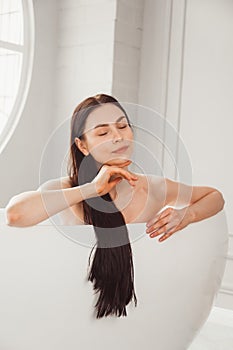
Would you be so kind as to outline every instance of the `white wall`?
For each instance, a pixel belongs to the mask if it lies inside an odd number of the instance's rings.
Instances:
[[[170,0],[145,0],[142,41],[139,77],[140,75],[138,94],[138,104],[150,109],[151,111],[145,109],[143,112],[144,125],[146,125],[148,131],[151,130],[155,137],[149,139],[149,132],[142,136],[146,145],[148,150],[151,150],[155,157],[150,156],[149,162],[151,163],[157,161],[159,166],[151,172],[163,173],[163,166],[162,162],[164,129],[164,121],[159,118],[158,113],[162,113],[162,119],[166,112],[167,85],[168,67],[169,32],[170,20]]]
[[[55,64],[56,68],[56,116],[53,121],[55,126],[62,122],[71,115],[77,104],[87,97],[101,92],[110,93],[112,85],[114,42],[114,24],[116,9],[116,0],[82,1],[69,1],[61,0],[57,1],[58,21],[57,55]]]
[[[45,146],[40,169],[40,184],[51,178],[56,178],[67,175],[67,165],[70,137],[70,122],[72,114],[76,106],[84,99],[89,96],[99,93],[104,93],[111,94],[113,69],[114,39],[114,25],[116,10],[116,0],[79,1],[71,0],[72,1],[57,0],[57,41],[56,39],[57,51],[56,58],[54,62],[55,76],[54,84],[55,100],[53,107],[53,114],[51,119],[53,131],[50,134],[48,142]]]
[[[232,215],[233,198],[232,177],[233,173],[232,154],[233,107],[232,103],[233,79],[233,71],[232,67],[233,57],[233,2],[229,0],[188,0],[187,5],[185,42],[184,47],[183,83],[182,94],[182,103],[180,120],[180,133],[189,151],[192,160],[193,176],[193,181],[198,185],[204,184],[216,187],[223,193],[226,202],[225,207],[227,214],[231,246],[230,247],[226,270],[223,282],[222,289],[216,305],[233,308],[233,222]]]
[[[88,96],[103,93],[111,94],[121,102],[124,101],[137,102],[137,96],[139,80],[138,75],[140,60],[141,37],[143,17],[143,0],[131,1],[100,0],[94,1],[72,1],[58,0],[57,5],[58,20],[57,25],[57,55],[54,63],[55,71],[54,90],[56,95],[51,119],[53,130],[49,138],[49,143],[45,145],[41,161],[40,176],[40,184],[50,178],[56,178],[62,175],[67,175],[66,167],[69,149],[70,121],[72,113],[78,103]],[[128,17],[132,19],[127,22]]]
[[[138,88],[139,80],[140,62],[142,41],[143,25],[144,4],[144,0],[130,0],[132,1],[122,0],[117,1],[114,43],[114,62],[112,94],[118,96],[119,100],[127,101],[137,103],[138,101]]]
[[[226,270],[216,305],[233,309],[233,222],[231,213],[232,207],[232,188],[231,183],[233,166],[231,160],[233,122],[231,117],[233,113],[232,97],[233,85],[233,71],[232,67],[233,57],[233,24],[232,20],[233,12],[233,2],[229,0],[176,0],[172,1],[150,0],[145,2],[142,51],[141,62],[141,75],[139,90],[139,103],[150,106],[164,113],[166,120],[171,123],[178,136],[172,140],[166,124],[164,124],[164,143],[175,149],[176,159],[177,171],[168,151],[164,147],[161,151],[161,159],[165,176],[181,181],[180,174],[187,165],[181,157],[181,151],[185,148],[188,153],[192,172],[192,178],[187,171],[183,176],[194,185],[204,185],[216,187],[223,193],[226,202],[225,207],[228,219],[230,244]],[[179,134],[183,145],[179,140]]]
[[[6,147],[0,155],[0,180],[1,186],[0,207],[5,207],[7,203],[12,196],[25,191],[37,189],[39,182],[39,163],[44,145],[50,133],[53,112],[54,100],[54,79],[55,75],[54,64],[56,57],[56,0],[40,0],[38,1],[34,0],[35,26],[35,45],[34,64],[31,83],[27,100],[20,120],[11,138]]]

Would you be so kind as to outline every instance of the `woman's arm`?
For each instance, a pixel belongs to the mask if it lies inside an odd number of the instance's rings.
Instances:
[[[83,185],[64,189],[56,190],[53,188],[62,188],[60,179],[54,179],[48,181],[39,187],[37,191],[30,191],[21,193],[11,198],[6,208],[7,224],[11,226],[21,227],[32,226],[37,224],[56,214],[61,211],[82,201],[85,199],[97,196],[94,183],[87,183]]]
[[[182,183],[176,182],[166,178],[165,180],[166,184],[166,205],[184,205],[188,206],[188,210],[190,214],[191,220],[192,222],[196,222],[201,220],[212,216],[216,214],[223,209],[225,202],[222,193],[215,188],[211,187],[203,186],[190,186]]]
[[[203,186],[191,186],[181,183],[173,181],[167,178],[152,176],[152,187],[153,195],[160,199],[159,204],[162,199],[163,206],[170,206],[149,220],[146,225],[147,226],[146,233],[150,234],[150,237],[155,237],[161,234],[164,235],[158,240],[160,242],[166,239],[177,231],[181,230],[191,223],[199,221],[212,216],[216,214],[223,209],[225,201],[221,193],[215,188]],[[182,206],[182,209],[177,209],[176,206]]]

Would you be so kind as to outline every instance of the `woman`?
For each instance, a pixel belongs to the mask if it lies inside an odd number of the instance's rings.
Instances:
[[[100,292],[99,298],[95,306],[97,310],[97,318],[114,314],[126,316],[126,306],[134,296],[135,306],[137,301],[134,289],[132,253],[127,230],[126,223],[139,222],[147,222],[147,232],[151,238],[163,234],[158,241],[163,241],[177,231],[182,229],[191,223],[211,216],[223,209],[224,201],[222,194],[216,188],[200,186],[190,186],[157,176],[132,173],[128,168],[131,162],[130,158],[133,148],[134,135],[132,126],[125,110],[114,97],[104,94],[98,94],[83,101],[74,109],[71,122],[70,156],[68,168],[68,177],[48,181],[36,191],[22,193],[12,198],[7,206],[8,225],[19,226],[27,226],[36,224],[59,212],[63,224],[93,224],[97,239],[97,247],[88,279],[94,283],[94,289]],[[159,214],[158,213],[163,207],[170,205],[186,205],[181,209],[169,207]],[[43,189],[43,199],[40,193]]]

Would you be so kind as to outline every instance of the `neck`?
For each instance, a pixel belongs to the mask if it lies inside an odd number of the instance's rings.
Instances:
[[[109,191],[109,193],[113,201],[118,200],[118,194],[123,196],[123,197],[127,196],[136,190],[134,189],[136,188],[131,188],[133,187],[129,184],[127,179],[123,178],[123,179],[121,182],[117,183],[117,185],[113,187],[111,191]],[[126,171],[129,171],[128,166],[127,166],[120,168]],[[119,177],[119,175],[117,174],[115,175],[114,175],[112,179]]]

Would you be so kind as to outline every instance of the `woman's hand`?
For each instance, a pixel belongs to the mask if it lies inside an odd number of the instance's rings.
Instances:
[[[128,160],[116,166],[115,165],[111,165],[103,164],[99,171],[97,175],[92,181],[92,183],[95,183],[95,188],[99,196],[102,196],[107,193],[111,191],[114,186],[118,183],[124,178],[128,181],[130,185],[135,186],[135,181],[137,181],[138,177],[134,174],[121,168],[126,166],[130,164],[131,162],[132,161]]]
[[[188,206],[181,209],[167,208],[161,213],[157,215],[152,219],[148,221],[146,225],[147,227],[146,233],[150,234],[151,239],[152,238],[164,233],[164,235],[158,239],[160,242],[166,239],[174,233],[184,228],[192,222],[192,216]]]

